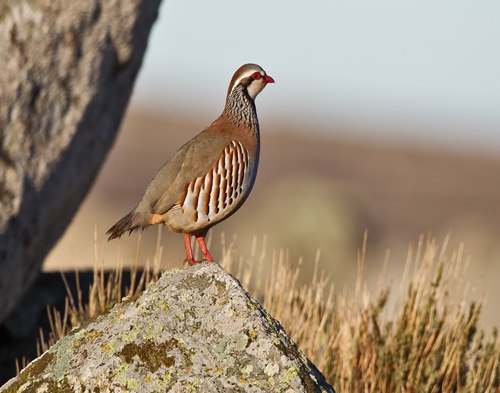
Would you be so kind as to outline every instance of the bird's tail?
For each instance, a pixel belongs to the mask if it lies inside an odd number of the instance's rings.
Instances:
[[[140,226],[135,219],[136,214],[133,210],[111,227],[105,234],[109,235],[108,241],[116,238],[120,238],[125,232],[129,231],[129,234],[138,229]]]

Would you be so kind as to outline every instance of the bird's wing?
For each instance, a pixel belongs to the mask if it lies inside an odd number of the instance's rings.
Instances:
[[[220,158],[225,148],[231,141],[231,136],[202,132],[184,145],[169,159],[159,171],[148,187],[143,198],[151,210],[151,213],[158,214],[163,214],[172,208],[179,200],[183,192],[186,185],[195,179],[206,174]]]

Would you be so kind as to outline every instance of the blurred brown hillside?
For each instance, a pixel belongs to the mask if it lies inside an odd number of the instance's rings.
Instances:
[[[262,127],[262,149],[259,173],[253,193],[239,212],[213,230],[211,253],[216,260],[221,256],[221,232],[225,233],[227,243],[237,233],[236,246],[244,259],[249,255],[253,238],[256,234],[259,255],[263,238],[267,234],[267,258],[281,247],[288,247],[293,263],[303,256],[305,263],[314,263],[317,248],[321,247],[320,266],[331,274],[338,288],[355,278],[357,253],[362,241],[364,229],[369,229],[366,268],[376,282],[386,251],[390,247],[389,277],[399,277],[405,260],[409,242],[416,243],[420,234],[431,232],[442,242],[447,232],[451,230],[450,250],[465,240],[465,254],[471,254],[471,279],[484,289],[491,289],[489,307],[493,310],[495,298],[500,297],[500,161],[474,156],[468,156],[444,152],[366,145],[340,140],[308,137],[305,132],[262,123]],[[114,267],[119,254],[127,265],[136,256],[137,234],[107,243],[104,238],[106,230],[135,206],[154,174],[174,151],[208,124],[194,119],[163,117],[131,112],[126,116],[118,139],[97,181],[71,226],[46,261],[45,270],[87,268],[94,264],[94,228],[97,227],[99,261],[103,260],[106,266]],[[168,233],[164,229],[162,242],[164,246],[163,261],[170,261],[170,266],[179,266],[185,255],[181,236]],[[140,253],[142,260],[153,257],[157,233],[155,226],[144,233]],[[500,318],[492,312],[487,318],[488,323],[500,324]]]

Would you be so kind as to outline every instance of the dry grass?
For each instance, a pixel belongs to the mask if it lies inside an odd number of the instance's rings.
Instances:
[[[479,325],[483,299],[476,303],[469,300],[471,289],[467,279],[467,263],[463,262],[462,248],[449,254],[445,242],[441,247],[431,238],[421,238],[416,248],[409,250],[404,276],[398,294],[391,294],[393,287],[382,288],[383,272],[381,275],[379,289],[373,293],[368,290],[363,275],[365,245],[360,252],[358,260],[359,272],[355,287],[336,291],[330,280],[315,269],[313,280],[306,285],[299,285],[300,267],[292,270],[285,251],[276,252],[269,258],[266,254],[266,239],[259,254],[256,239],[249,258],[238,257],[232,242],[228,244],[222,238],[223,251],[222,266],[237,277],[242,283],[284,327],[298,345],[339,392],[497,392],[500,385],[500,347],[496,329],[487,337]],[[93,284],[90,289],[89,299],[83,300],[79,289],[75,299],[70,293],[63,314],[56,310],[48,310],[52,328],[47,340],[41,335],[38,351],[44,351],[58,339],[83,322],[109,309],[124,296],[132,296],[142,290],[150,282],[159,279],[162,249],[160,230],[152,269],[148,262],[143,273],[139,276],[137,266],[131,270],[131,286],[122,294],[123,263],[120,258],[115,272],[105,274],[96,251]],[[272,263],[272,274],[264,281],[262,275],[263,263]],[[396,305],[389,306],[391,298]]]
[[[448,256],[445,243],[441,248],[434,240],[421,238],[415,250],[410,249],[400,290],[393,310],[388,310],[391,288],[379,288],[374,295],[367,290],[363,276],[364,246],[359,255],[359,274],[355,288],[346,288],[339,293],[335,293],[333,284],[328,284],[329,280],[316,271],[312,282],[303,286],[297,285],[300,267],[294,271],[290,268],[283,253],[273,260],[273,272],[266,285],[263,303],[266,309],[281,322],[291,337],[324,374],[329,382],[340,392],[492,392],[500,390],[500,348],[496,330],[487,338],[478,324],[483,301],[469,302],[471,289],[466,278],[467,265],[462,260],[462,248]]]
[[[122,293],[124,268],[122,258],[118,256],[115,272],[105,272],[103,257],[98,252],[97,230],[94,239],[94,275],[93,282],[89,289],[89,299],[83,299],[79,281],[76,273],[76,300],[63,273],[61,274],[67,290],[66,305],[63,313],[55,308],[47,308],[48,316],[51,329],[47,338],[40,329],[40,338],[37,342],[37,351],[38,357],[49,348],[58,340],[68,334],[72,329],[93,318],[111,309],[115,304],[120,303],[123,297],[130,297],[142,292],[149,283],[157,281],[161,275],[161,261],[163,250],[161,243],[161,226],[158,234],[156,248],[152,263],[147,259],[141,274],[139,274],[139,259],[141,240],[141,236],[139,232],[137,251],[134,261],[129,271],[130,277],[130,284]]]

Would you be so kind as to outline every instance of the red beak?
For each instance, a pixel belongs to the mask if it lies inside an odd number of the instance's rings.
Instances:
[[[268,75],[267,74],[263,80],[266,83],[275,83],[274,79],[270,76]]]

